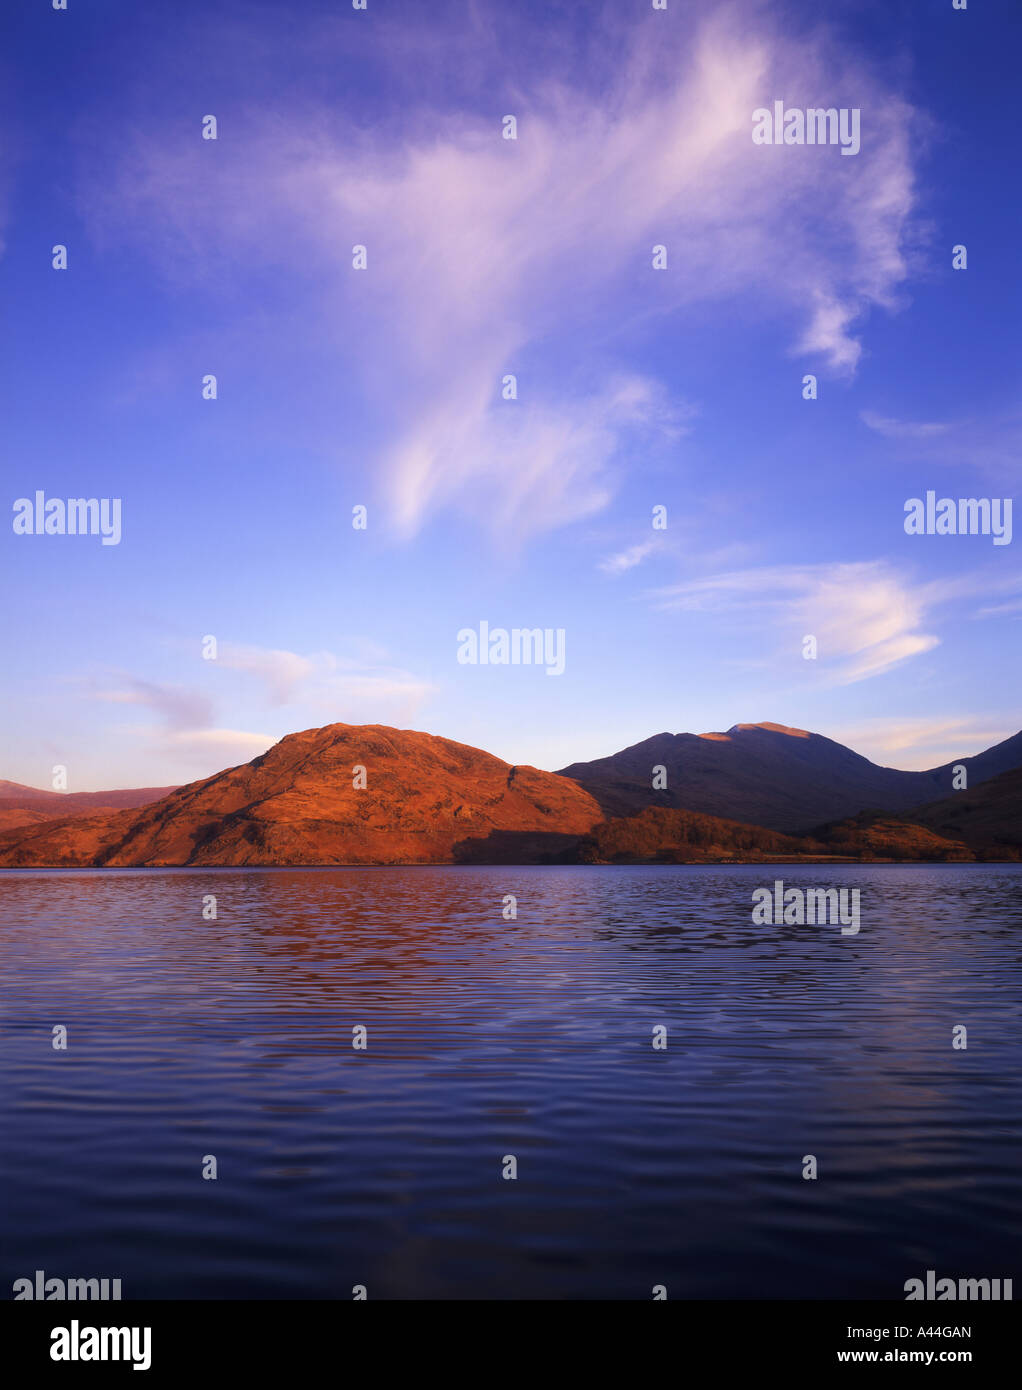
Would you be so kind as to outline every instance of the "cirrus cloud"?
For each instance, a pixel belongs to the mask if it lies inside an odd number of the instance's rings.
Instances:
[[[94,234],[142,246],[169,274],[199,277],[238,296],[271,265],[308,311],[287,321],[287,331],[316,332],[364,382],[365,431],[393,535],[410,537],[440,510],[462,508],[520,536],[590,516],[612,499],[622,457],[669,446],[679,435],[662,380],[633,373],[625,400],[617,383],[623,333],[633,343],[645,319],[673,314],[699,301],[718,300],[743,323],[780,322],[792,348],[839,374],[856,370],[865,316],[872,307],[896,308],[909,267],[906,245],[915,198],[910,139],[917,114],[826,27],[796,37],[772,20],[760,3],[725,4],[685,29],[633,24],[608,6],[598,20],[615,62],[588,76],[540,54],[527,87],[505,90],[499,34],[474,27],[459,49],[478,92],[491,92],[483,112],[452,100],[444,80],[426,81],[405,115],[361,127],[335,98],[260,107],[258,94],[284,88],[286,56],[267,51],[250,100],[211,160],[203,142],[140,110],[129,141],[118,123],[115,144],[86,160],[81,203]],[[782,94],[787,104],[849,105],[863,109],[862,151],[852,160],[827,147],[762,147],[751,143],[752,112]],[[496,102],[519,115],[518,139],[503,140]],[[508,372],[521,377],[518,400],[502,400],[499,383]],[[404,15],[394,63],[406,62],[410,37]],[[331,23],[320,32],[325,57],[342,41]],[[651,269],[652,246],[668,246],[668,269]],[[368,270],[352,270],[353,245],[368,247]]]

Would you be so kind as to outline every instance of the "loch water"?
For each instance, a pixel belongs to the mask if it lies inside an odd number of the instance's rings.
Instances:
[[[0,1298],[23,1276],[121,1278],[124,1298],[349,1298],[360,1284],[371,1298],[649,1298],[658,1284],[673,1298],[904,1298],[904,1282],[934,1268],[939,1275],[1022,1279],[1022,865],[789,865],[7,871],[0,876]],[[751,894],[778,878],[790,885],[860,889],[861,928],[854,936],[831,926],[755,925]],[[52,1046],[57,1026],[67,1028],[66,1050]],[[818,1177],[802,1177],[810,1154]]]

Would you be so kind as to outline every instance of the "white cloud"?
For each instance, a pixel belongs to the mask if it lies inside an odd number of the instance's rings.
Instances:
[[[658,539],[654,537],[610,556],[599,562],[599,568],[604,572],[615,576],[628,571],[640,564],[660,547]]]
[[[292,728],[304,722],[401,722],[411,717],[434,688],[430,684],[389,663],[378,644],[354,638],[348,645],[354,656],[339,658],[326,651],[305,656],[286,650],[221,642],[216,660],[202,663],[204,673],[215,678],[219,670],[238,672],[256,682],[270,708],[292,706]],[[153,682],[119,672],[116,686],[92,690],[95,697],[110,703],[140,705],[160,715],[161,723],[125,728],[122,733],[146,738],[152,751],[166,758],[182,758],[208,768],[212,758],[246,761],[272,745],[281,735],[215,726],[215,702],[210,695],[181,686]]]
[[[949,428],[948,423],[934,422],[910,422],[882,416],[870,410],[860,411],[860,419],[872,430],[888,438],[923,440],[945,434]]]
[[[219,728],[176,731],[168,737],[168,741],[183,745],[220,745],[236,747],[265,747],[277,740],[269,734]]]
[[[326,722],[380,722],[383,717],[404,717],[414,711],[432,691],[434,686],[388,661],[386,652],[377,645],[356,640],[350,645],[358,655],[342,658],[325,651],[304,656],[287,650],[221,644],[217,660],[209,665],[240,671],[262,683],[272,705],[300,705]]]
[[[1009,411],[978,417],[962,417],[941,422],[913,422],[885,416],[865,409],[859,416],[868,428],[895,442],[898,455],[910,461],[916,467],[922,464],[943,468],[954,468],[959,475],[964,467],[989,475],[991,487],[1013,491],[1022,472],[1022,415]],[[947,489],[949,484],[934,477],[929,485],[936,489]],[[951,484],[955,496],[963,494],[962,483]]]
[[[939,637],[923,629],[931,622],[930,610],[944,594],[931,586],[914,584],[883,561],[839,564],[767,567],[717,574],[657,591],[654,596],[661,607],[693,611],[735,613],[761,628],[768,623],[793,651],[804,635],[816,636],[821,670],[832,685],[848,685],[881,674],[939,645]]]
[[[609,469],[625,441],[640,441],[656,430],[663,439],[676,438],[682,427],[676,417],[668,415],[655,384],[633,377],[614,379],[598,392],[575,400],[506,402],[491,411],[481,399],[469,400],[471,387],[451,389],[436,409],[423,415],[388,457],[394,483],[393,506],[398,527],[407,534],[414,531],[430,508],[455,502],[514,541],[535,531],[587,517],[603,509],[614,493]]]
[[[289,651],[225,644],[218,648],[217,662],[225,667],[242,671],[254,676],[264,683],[272,703],[280,705],[289,701],[296,687],[316,670],[314,661]]]
[[[277,737],[267,734],[221,728],[170,731],[153,739],[157,749],[209,766],[211,758],[247,761],[265,751],[278,741]]]
[[[993,616],[1022,615],[1022,599],[980,608],[974,616],[979,619]]]
[[[972,756],[1010,737],[1018,731],[1009,720],[979,722],[971,718],[938,715],[924,718],[903,718],[884,716],[829,728],[827,734],[880,764],[910,770],[924,770],[943,765],[958,758]]]
[[[794,323],[793,346],[835,372],[851,372],[860,358],[862,317],[874,305],[893,309],[908,267],[901,243],[914,200],[909,137],[914,115],[839,39],[798,37],[773,25],[759,5],[728,5],[682,30],[618,20],[607,36],[616,56],[605,83],[574,84],[549,62],[518,97],[519,140],[501,140],[499,119],[445,107],[444,84],[428,87],[405,126],[360,133],[348,114],[308,105],[247,116],[219,148],[216,181],[201,172],[209,150],[140,118],[134,143],[100,162],[85,208],[94,227],[141,239],[161,264],[212,278],[211,263],[230,285],[268,262],[292,271],[312,301],[296,322],[307,335],[314,309],[361,372],[377,435],[375,461],[394,530],[409,536],[440,508],[463,507],[501,530],[524,534],[594,514],[614,495],[613,460],[641,428],[652,448],[678,428],[650,380],[633,380],[622,393],[607,359],[621,330],[703,299],[719,299],[735,325],[767,315]],[[863,108],[863,150],[850,160],[833,147],[756,147],[751,138],[753,110],[780,95]],[[500,378],[509,371],[520,378],[518,401],[500,399]],[[368,271],[351,270],[354,243],[368,247]],[[651,270],[653,245],[668,246],[668,270]],[[482,58],[500,78],[499,51]]]
[[[120,689],[98,690],[94,692],[95,698],[114,703],[141,705],[154,710],[163,718],[168,728],[178,730],[209,724],[212,719],[212,704],[208,697],[199,692],[180,686],[148,681],[127,675],[118,677],[123,683]]]

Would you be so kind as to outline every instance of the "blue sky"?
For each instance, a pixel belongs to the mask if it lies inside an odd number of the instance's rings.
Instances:
[[[601,756],[662,730],[702,732],[765,719],[816,730],[890,765],[924,768],[1017,732],[1022,586],[1016,548],[982,536],[906,536],[903,505],[913,496],[1013,498],[1021,437],[1017,61],[1022,15],[1008,0],[953,11],[950,0],[818,4],[614,5],[446,3],[175,4],[174,9],[70,2],[67,13],[26,6],[3,17],[0,188],[4,474],[7,497],[122,498],[123,539],[4,533],[3,777],[43,787],[63,763],[71,791],[187,781],[252,757],[286,732],[339,720],[426,729],[541,768]],[[861,110],[861,151],[752,143],[753,110],[775,102]],[[458,665],[457,632],[479,625],[564,629],[567,668]],[[802,399],[804,374],[818,377],[818,400]],[[68,246],[68,270],[52,269],[55,244]],[[501,398],[504,374],[516,374],[518,399]],[[952,270],[954,245],[967,245],[968,269]],[[367,246],[368,269],[352,269],[353,245]],[[217,116],[217,140],[200,138],[205,115]],[[217,375],[217,400],[202,399],[205,374]],[[356,504],[369,508],[364,532],[350,525]],[[804,635],[817,636],[817,660],[802,658]],[[651,268],[656,244],[668,247],[667,269]],[[217,660],[202,659],[204,636],[217,637]]]

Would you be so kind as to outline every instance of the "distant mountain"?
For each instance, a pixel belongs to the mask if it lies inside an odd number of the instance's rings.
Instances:
[[[47,820],[137,807],[162,798],[176,788],[165,787],[86,792],[64,793],[30,787],[0,779],[0,831]]]
[[[815,829],[812,838],[838,856],[910,859],[990,859],[1016,861],[1022,859],[1022,769],[1015,769],[932,804],[915,808],[901,816],[877,812],[862,812],[851,818]]]
[[[529,767],[512,766],[482,751],[437,736],[385,727],[336,724],[287,736],[254,761],[180,788],[144,807],[38,824],[0,835],[0,865],[229,865],[443,863],[477,859],[533,858],[564,847],[601,819],[599,804],[573,781]],[[365,789],[354,789],[357,767],[365,768]]]
[[[819,858],[946,860],[1022,856],[1022,766],[1000,773],[1000,764],[1022,757],[1022,734],[964,762],[971,788],[939,799],[932,792],[951,788],[951,766],[917,774],[881,768],[829,739],[777,725],[739,725],[722,735],[660,735],[611,758],[554,773],[508,764],[480,750],[439,737],[380,726],[331,725],[288,736],[253,761],[171,791],[158,799],[103,812],[89,798],[143,798],[146,791],[62,795],[2,784],[36,820],[0,832],[0,866],[56,866],[687,862]],[[667,766],[668,790],[654,793],[649,785],[655,764]],[[64,807],[74,799],[77,815],[57,818],[54,802]],[[777,828],[795,824],[802,834]],[[695,805],[667,804],[684,798]]]
[[[951,797],[913,811],[910,819],[944,836],[956,838],[973,847],[994,851],[1001,847],[1018,851],[1022,848],[1022,769],[1016,768],[966,790],[959,791]]]
[[[603,759],[573,764],[560,770],[561,775],[572,778],[594,796],[609,817],[630,815],[649,807],[677,808],[764,827],[787,834],[805,835],[817,826],[852,816],[863,810],[903,811],[953,794],[953,765],[964,763],[970,788],[1000,773],[1022,766],[1022,732],[982,753],[923,772],[908,772],[879,766],[837,742],[809,732],[771,723],[735,725],[725,733],[689,734],[660,734]],[[666,790],[653,790],[653,768],[666,768]]]

